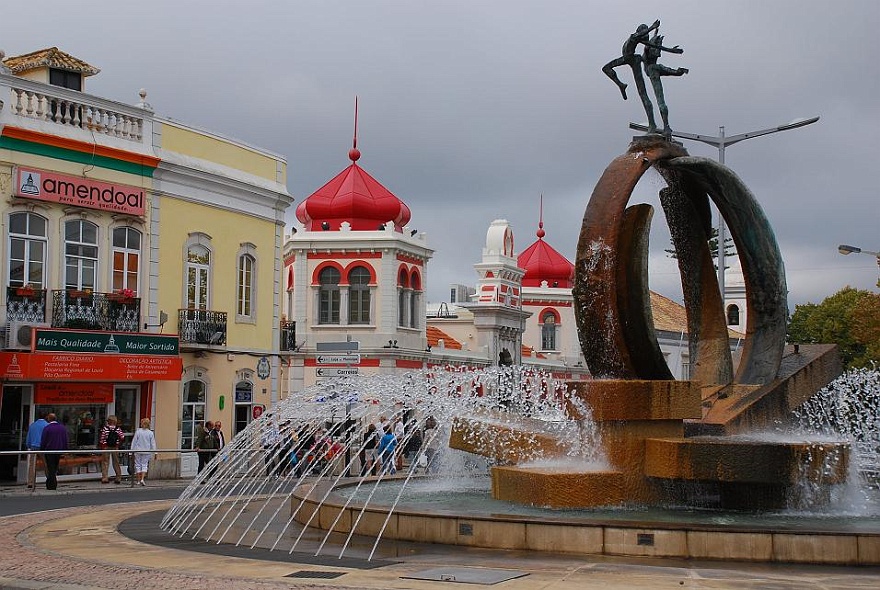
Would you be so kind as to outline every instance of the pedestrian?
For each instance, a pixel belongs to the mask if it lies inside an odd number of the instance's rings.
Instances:
[[[66,427],[57,422],[55,413],[50,413],[46,417],[47,425],[43,428],[41,436],[40,450],[47,451],[64,451],[68,450],[68,435]],[[43,458],[46,468],[46,490],[57,490],[57,476],[61,455],[60,453],[44,453]]]
[[[405,434],[405,427],[402,418],[398,416],[394,421],[393,432],[395,439],[397,450],[394,461],[395,461],[395,467],[399,472],[403,467],[404,446],[400,443],[404,440]]]
[[[195,449],[198,454],[198,468],[197,473],[202,473],[205,467],[210,461],[215,453],[217,446],[217,439],[213,433],[213,421],[206,421],[200,428],[198,432],[195,444]]]
[[[426,474],[436,471],[437,467],[437,460],[439,456],[441,440],[439,434],[439,429],[437,421],[433,415],[429,415],[425,422],[425,430],[424,434],[426,462],[425,469]]]
[[[108,450],[112,452],[102,453],[102,460],[101,464],[102,474],[101,483],[105,484],[109,483],[109,467],[111,463],[115,474],[114,483],[121,484],[121,471],[119,455],[118,451],[124,440],[125,435],[121,428],[117,427],[117,418],[114,414],[107,418],[106,423],[100,432],[99,441],[99,445],[102,450]]]
[[[27,432],[26,445],[27,450],[32,451],[36,451],[40,450],[42,433],[48,423],[45,418],[47,413],[44,409],[38,412],[38,418],[29,427]],[[28,454],[27,459],[28,470],[27,483],[27,487],[32,488],[35,486],[37,454]]]
[[[152,451],[156,450],[156,442],[154,432],[150,429],[151,423],[150,418],[143,418],[140,423],[140,426],[135,433],[132,440],[130,448],[134,453],[134,467],[136,474],[137,485],[145,486],[145,479],[148,470],[149,462],[155,455]],[[140,451],[150,451],[148,452],[138,452]]]
[[[226,445],[225,436],[222,430],[222,424],[219,420],[214,422],[214,432],[218,442],[217,450],[223,449]]]
[[[384,433],[379,443],[378,450],[378,456],[381,467],[382,474],[393,474],[396,472],[395,465],[395,449],[397,445],[397,441],[394,435],[393,430],[391,425],[386,425]]]
[[[261,434],[261,446],[264,452],[264,461],[267,477],[279,476],[280,451],[281,439],[279,430],[274,418],[270,416],[265,423],[264,428]]]
[[[377,464],[379,436],[375,423],[370,423],[367,430],[363,436],[361,471],[361,476],[372,475],[376,475],[377,469]]]

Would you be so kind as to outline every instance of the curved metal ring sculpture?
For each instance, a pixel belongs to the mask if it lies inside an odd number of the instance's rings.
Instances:
[[[584,215],[577,251],[574,292],[575,310],[580,342],[587,363],[595,377],[623,379],[672,379],[656,338],[651,311],[647,269],[649,228],[654,208],[645,204],[627,206],[637,181],[653,165],[669,185],[660,191],[660,200],[668,222],[680,268],[688,325],[692,378],[705,384],[766,384],[776,377],[782,358],[788,312],[787,291],[781,254],[768,221],[752,193],[731,170],[709,159],[689,156],[682,146],[663,140],[647,137],[634,140],[627,153],[618,157],[607,167],[595,188]],[[747,326],[741,361],[734,376],[725,315],[708,242],[711,230],[710,197],[728,225],[739,255],[746,286]]]

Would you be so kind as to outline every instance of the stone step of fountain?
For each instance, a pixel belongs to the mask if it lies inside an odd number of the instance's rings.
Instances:
[[[841,484],[847,480],[850,451],[850,444],[842,442],[821,442],[766,440],[742,437],[695,437],[676,439],[645,439],[645,476],[671,480],[708,481],[766,484],[795,485],[804,480],[824,484]]]
[[[575,466],[568,468],[543,468],[535,466],[506,466],[492,468],[492,498],[528,505],[561,508],[584,508],[622,504],[631,499],[632,492],[629,480],[623,472],[615,470],[594,471],[580,470]]]

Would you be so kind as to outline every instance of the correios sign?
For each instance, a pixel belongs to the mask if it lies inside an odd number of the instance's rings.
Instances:
[[[179,352],[179,337],[175,335],[140,334],[120,332],[83,332],[63,330],[37,329],[34,341],[34,352],[52,352],[117,354],[160,355],[177,356]]]
[[[141,216],[145,215],[145,192],[143,188],[115,183],[108,183],[81,177],[65,175],[38,169],[18,167],[15,176],[14,194],[19,197],[39,200]]]

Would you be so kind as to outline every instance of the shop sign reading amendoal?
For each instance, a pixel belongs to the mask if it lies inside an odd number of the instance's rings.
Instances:
[[[120,184],[104,182],[37,169],[18,167],[15,176],[14,194],[20,197],[140,216],[145,215],[145,194],[143,188]]]

